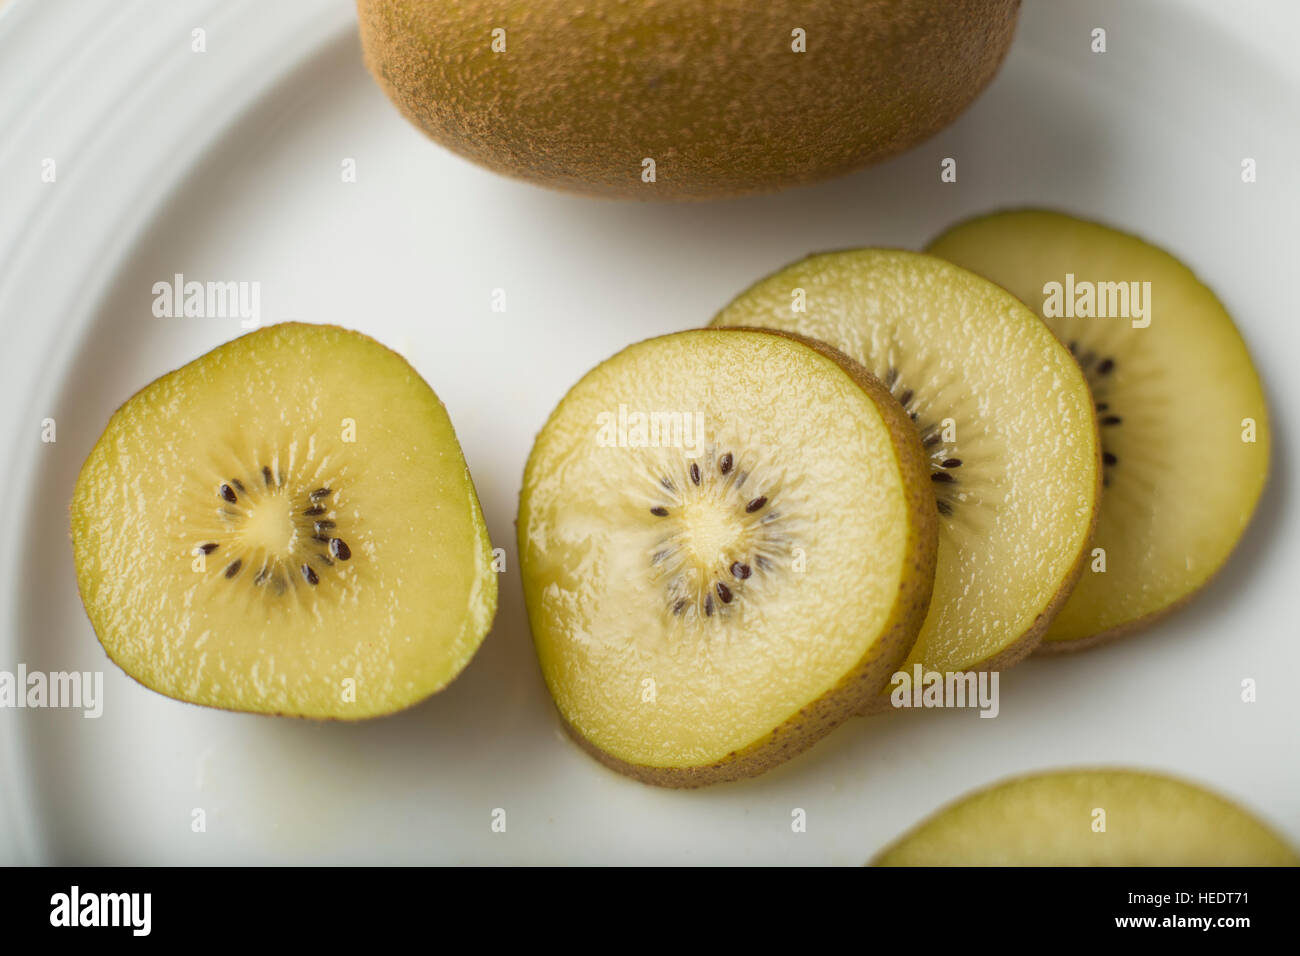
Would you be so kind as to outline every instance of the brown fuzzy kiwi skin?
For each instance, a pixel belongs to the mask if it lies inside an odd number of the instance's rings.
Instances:
[[[712,199],[767,191],[829,178],[900,153],[952,123],[994,78],[1013,40],[1021,0],[817,0],[811,3],[754,3],[749,0],[587,0],[458,0],[356,0],[364,62],[385,93],[409,121],[436,142],[491,170],[540,184],[605,197],[650,200]],[[656,159],[656,183],[642,182],[642,159]],[[806,30],[807,52],[792,51],[792,28]],[[492,52],[492,29],[506,29],[506,52]]]
[[[930,486],[928,461],[913,422],[888,389],[863,366],[827,344],[804,336],[762,328],[730,327],[719,332],[758,332],[798,342],[836,363],[871,399],[885,420],[901,470],[912,519],[908,549],[913,556],[914,572],[902,580],[888,627],[854,669],[818,700],[810,703],[764,737],[712,764],[689,767],[658,767],[629,763],[600,750],[559,713],[564,729],[587,753],[609,768],[647,784],[671,788],[690,789],[757,776],[804,751],[860,711],[864,702],[876,696],[911,650],[929,607],[937,556],[938,514]]]

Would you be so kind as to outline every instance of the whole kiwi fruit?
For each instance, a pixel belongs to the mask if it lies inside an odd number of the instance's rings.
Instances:
[[[950,124],[993,78],[1013,38],[1020,0],[772,0],[762,4],[744,0],[358,0],[361,39],[367,66],[407,118],[440,144],[493,170],[549,186],[610,197],[650,199],[707,199],[773,190],[832,177],[900,152]]]

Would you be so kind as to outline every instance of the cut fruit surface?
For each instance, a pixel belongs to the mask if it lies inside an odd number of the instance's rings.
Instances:
[[[799,752],[875,696],[911,646],[923,617],[933,580],[937,521],[919,441],[901,409],[865,371],[828,348],[761,331],[697,329],[633,345],[591,371],[565,396],[540,433],[526,467],[518,525],[520,559],[528,611],[542,671],[568,731],[603,763],[649,783],[690,787],[754,774]]]
[[[403,358],[364,335],[333,327],[285,323],[259,330],[224,345],[148,385],[115,412],[78,477],[70,515],[78,583],[90,620],[109,656],[138,682],[176,699],[233,710],[323,718],[356,719],[399,710],[444,687],[467,664],[490,626],[498,596],[490,546],[475,492],[447,413],[435,394]]]
[[[884,851],[872,863],[878,866],[1294,866],[1300,863],[1295,851],[1268,827],[1235,804],[1191,784],[1160,775],[1123,770],[1072,770],[1047,773],[1008,781],[966,797],[933,815]]]
[[[1073,650],[1135,630],[1196,593],[1225,562],[1249,523],[1266,482],[1270,452],[1269,418],[1260,382],[1239,332],[1215,295],[1175,258],[1127,233],[1053,212],[1024,210],[989,215],[954,227],[934,242],[930,251],[996,281],[1034,308],[1075,354],[1093,389],[1099,416],[1105,465],[1105,485],[1093,548],[1101,549],[1103,564],[1095,558],[1046,636],[1042,650]]]
[[[714,326],[763,326],[801,333],[825,341],[862,363],[887,385],[915,423],[927,454],[928,477],[940,518],[938,562],[931,610],[905,667],[943,672],[993,669],[1011,664],[1033,648],[1080,572],[1096,510],[1101,471],[1096,422],[1087,385],[1075,362],[1041,321],[1011,295],[991,283],[939,259],[904,251],[864,249],[812,256],[783,269],[743,293],[714,319]],[[890,707],[887,695],[872,701],[872,711]]]

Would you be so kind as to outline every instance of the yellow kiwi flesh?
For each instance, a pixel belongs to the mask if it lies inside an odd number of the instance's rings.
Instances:
[[[179,700],[231,710],[319,718],[357,719],[397,711],[446,686],[468,663],[491,624],[498,595],[489,541],[472,482],[446,410],[431,389],[403,358],[364,335],[334,327],[288,324],[264,328],[219,347],[147,386],[117,410],[80,471],[70,512],[78,585],[92,625],[110,658],[145,686]]]
[[[932,587],[937,529],[919,441],[897,403],[865,371],[834,351],[760,330],[695,330],[641,342],[600,364],[571,389],[541,430],[526,466],[518,523],[519,553],[529,618],[543,674],[567,730],[602,763],[649,783],[685,788],[758,774],[804,749],[876,695],[915,640]]]
[[[923,440],[940,527],[936,582],[929,615],[904,669],[908,674],[998,669],[1015,662],[1034,648],[1080,573],[1096,513],[1101,471],[1097,428],[1086,381],[1067,351],[1023,304],[994,284],[934,257],[899,250],[862,249],[811,256],[773,274],[740,295],[714,318],[713,326],[763,326],[819,338],[865,365],[906,408]],[[867,710],[887,710],[890,698],[881,694]]]
[[[1134,631],[1193,596],[1224,563],[1246,529],[1266,483],[1270,453],[1269,415],[1258,375],[1238,330],[1217,297],[1185,266],[1169,254],[1127,233],[1048,210],[1017,210],[980,217],[952,228],[932,243],[930,251],[997,282],[1035,309],[1074,353],[1088,377],[1097,403],[1105,463],[1105,484],[1090,566],[1047,634],[1041,650],[1078,650]]]
[[[879,866],[1294,866],[1300,863],[1295,850],[1267,826],[1236,805],[1197,786],[1161,775],[1124,770],[1099,769],[1050,772],[1004,782],[966,797],[936,813],[879,854],[872,863]]]
[[[818,0],[814,3],[662,0],[571,2],[567,0],[463,0],[357,0],[365,64],[401,112],[434,140],[488,168],[545,185],[612,197],[651,199],[711,198],[771,190],[834,176],[901,151],[951,123],[993,78],[1013,38],[1020,0]]]

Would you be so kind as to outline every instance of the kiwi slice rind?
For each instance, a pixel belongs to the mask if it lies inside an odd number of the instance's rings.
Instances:
[[[1105,479],[1098,526],[1091,546],[1105,564],[1094,558],[1040,646],[1042,653],[1091,648],[1143,629],[1193,598],[1224,565],[1252,519],[1267,481],[1271,442],[1269,414],[1260,380],[1241,335],[1220,300],[1189,268],[1165,251],[1129,233],[1054,211],[1022,208],[978,217],[954,226],[930,244],[930,251],[999,283],[1036,311],[1076,357],[1093,390],[1101,426]],[[1086,309],[1047,309],[1049,283],[1059,283],[1065,296],[1067,273],[1077,279],[1080,297],[1110,282],[1148,297],[1148,315],[1079,316],[1078,311],[1100,312],[1101,301]],[[1112,311],[1109,291],[1105,311]]]
[[[1007,780],[968,795],[936,812],[882,851],[871,865],[891,866],[1300,866],[1296,850],[1266,824],[1230,801],[1193,784],[1160,774],[1123,769],[1101,768],[1050,771]]]
[[[263,328],[219,347],[145,387],[116,411],[81,469],[70,512],[78,586],[91,623],[110,658],[143,685],[178,700],[238,711],[318,718],[359,719],[398,711],[445,687],[468,663],[493,621],[497,592],[490,545],[473,485],[444,406],[405,359],[366,336],[336,327],[289,323]]]
[[[927,459],[926,477],[940,521],[940,544],[931,612],[905,667],[945,672],[998,670],[1012,664],[1032,651],[1084,568],[1096,511],[1102,471],[1097,422],[1086,382],[1074,360],[1033,313],[1001,287],[935,257],[900,250],[864,249],[812,255],[772,274],[738,296],[713,319],[712,327],[759,326],[801,333],[828,343],[866,366],[902,405],[922,440]],[[867,710],[874,712],[890,708],[888,695],[880,695]]]
[[[603,764],[647,783],[689,788],[758,774],[806,748],[877,695],[906,654],[924,617],[932,584],[938,524],[919,439],[901,408],[865,370],[826,346],[760,330],[696,330],[636,343],[595,368],[570,390],[539,434],[526,466],[518,523],[520,563],[529,618],[543,674],[567,732]],[[596,423],[622,406],[635,412],[699,412],[702,429],[692,447],[600,442]]]

